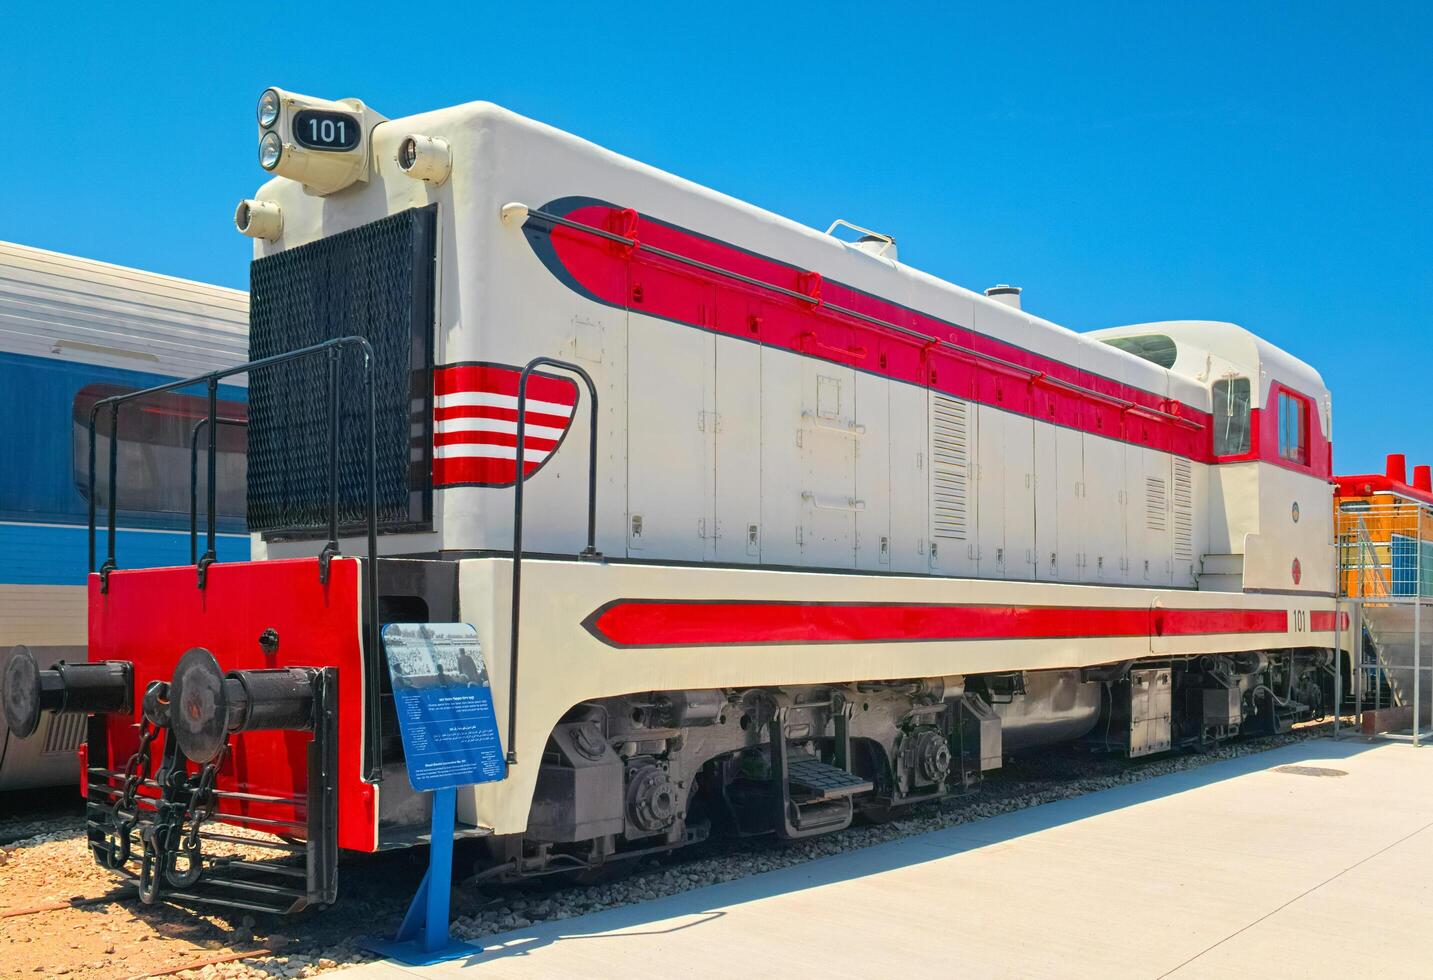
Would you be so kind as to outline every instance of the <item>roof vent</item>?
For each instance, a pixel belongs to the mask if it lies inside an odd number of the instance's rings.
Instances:
[[[876,232],[854,224],[843,219],[837,219],[827,230],[827,235],[833,235],[838,227],[844,227],[861,234],[860,238],[853,242],[845,242],[848,246],[879,258],[883,258],[893,261],[897,261],[897,251],[895,239],[891,236]]]
[[[1021,309],[1021,299],[1022,287],[1005,284],[999,284],[988,288],[984,292],[985,296],[995,301],[1016,309]]]

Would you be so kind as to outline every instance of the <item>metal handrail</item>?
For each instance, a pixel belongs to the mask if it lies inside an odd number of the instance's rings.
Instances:
[[[587,387],[591,399],[590,420],[587,545],[579,557],[584,560],[601,560],[601,554],[595,550],[595,506],[598,428],[598,397],[595,385],[589,374],[577,364],[541,355],[529,361],[522,371],[518,383],[515,464],[513,536],[512,554],[513,558],[510,640],[507,758],[508,766],[517,764],[516,733],[521,598],[522,543],[525,472],[525,415],[528,378],[537,367],[546,366],[571,372],[581,378]]]
[[[190,563],[197,566],[198,560],[197,544],[198,538],[197,517],[198,511],[198,435],[208,424],[210,419],[206,416],[195,423],[191,430],[190,443]],[[219,417],[215,420],[218,425],[226,425],[247,428],[247,419]]]
[[[367,338],[350,335],[200,375],[101,399],[92,404],[89,419],[88,527],[90,572],[96,571],[96,420],[101,409],[108,407],[111,421],[108,474],[107,557],[99,568],[101,593],[107,592],[109,573],[116,569],[117,479],[119,407],[126,402],[203,383],[208,387],[208,424],[207,549],[196,563],[198,588],[205,588],[207,567],[214,562],[216,529],[217,401],[218,384],[222,379],[255,372],[323,352],[330,358],[328,376],[330,419],[329,442],[329,539],[320,556],[320,579],[327,583],[330,558],[338,553],[337,443],[338,439],[338,358],[344,348],[355,347],[363,354],[364,383],[367,405],[368,439],[365,517],[369,571],[365,584],[365,646],[367,682],[363,686],[369,723],[365,725],[365,779],[372,783],[381,781],[381,748],[379,678],[382,665],[379,643],[377,564],[377,459],[375,371],[375,351]]]
[[[1042,371],[981,351],[823,300],[818,292],[803,292],[791,289],[643,242],[636,238],[603,229],[535,208],[526,208],[526,215],[552,224],[586,233],[627,247],[763,289],[895,332],[1007,372],[1015,372],[1033,384],[1048,384],[1097,400],[1116,408],[1196,431],[1204,431],[1204,424],[1177,414],[1104,393],[1076,383],[1053,377]]]

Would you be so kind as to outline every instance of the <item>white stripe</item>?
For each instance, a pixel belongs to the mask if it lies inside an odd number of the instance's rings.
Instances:
[[[498,407],[517,410],[517,397],[489,392],[455,392],[436,396],[436,405],[440,408],[471,406]],[[526,402],[526,412],[531,413],[549,414],[570,417],[573,411],[574,405],[541,401],[529,397]]]
[[[490,445],[466,444],[448,444],[434,447],[435,458],[487,458],[515,460],[514,447]],[[525,462],[541,462],[551,455],[551,450],[542,450],[526,449],[524,455]]]
[[[88,524],[68,524],[41,522],[11,521],[0,521],[0,526],[32,527],[66,529],[88,533]],[[179,530],[129,527],[118,525],[116,531],[126,533],[140,533],[178,535],[189,536],[189,530]],[[96,533],[101,537],[107,534],[107,526],[101,513],[97,518]],[[216,532],[216,537],[222,537],[248,539],[249,535],[244,533],[226,532]],[[200,537],[205,535],[201,530]],[[531,427],[527,431],[533,431]]]
[[[516,421],[481,418],[455,418],[435,421],[435,433],[468,432],[495,432],[515,435],[517,430]],[[524,429],[524,437],[558,440],[564,435],[565,429],[529,424]]]

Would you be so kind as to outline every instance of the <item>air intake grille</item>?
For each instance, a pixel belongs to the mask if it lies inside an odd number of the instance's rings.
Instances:
[[[385,527],[421,525],[430,517],[431,391],[435,208],[411,210],[255,261],[251,267],[250,357],[257,360],[351,334],[367,338],[374,348],[377,443],[378,520]],[[325,355],[315,355],[253,373],[249,388],[248,524],[251,530],[307,533],[326,526],[328,510],[328,367]],[[351,527],[365,522],[367,417],[361,353],[345,348],[339,378],[339,432],[338,493],[340,525]]]
[[[969,475],[968,406],[964,401],[932,394],[931,409],[931,496],[932,536],[941,538],[962,540],[967,538],[968,519],[967,510]]]
[[[1186,459],[1176,457],[1173,466],[1173,512],[1174,534],[1173,553],[1176,560],[1188,561],[1193,559],[1193,493],[1191,463]]]
[[[1162,531],[1167,530],[1168,508],[1167,485],[1165,480],[1153,477],[1147,477],[1145,482],[1146,514],[1146,525],[1149,530]]]

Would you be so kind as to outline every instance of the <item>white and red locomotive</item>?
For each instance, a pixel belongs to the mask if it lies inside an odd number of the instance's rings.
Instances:
[[[1338,649],[1328,393],[1313,369],[1233,324],[1181,321],[1078,334],[1021,311],[1017,289],[973,293],[900,264],[891,238],[824,235],[482,102],[390,121],[353,99],[334,103],[270,89],[260,106],[261,163],[276,175],[235,217],[253,239],[248,494],[254,561],[127,571],[119,554],[90,581],[90,674],[9,666],[7,710],[97,710],[87,746],[96,856],[140,877],[142,890],[279,909],[332,900],[335,849],[370,851],[414,842],[427,827],[427,799],[408,786],[377,629],[382,622],[467,621],[479,630],[511,762],[507,779],[460,792],[459,822],[488,840],[487,874],[506,878],[598,867],[724,831],[806,836],[960,789],[1011,752],[1076,739],[1133,757],[1321,715]],[[200,842],[227,823],[276,832],[307,860],[308,878],[287,886],[201,855]]]

